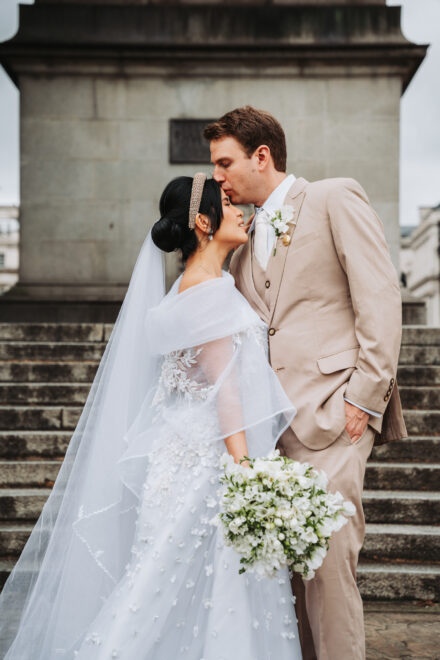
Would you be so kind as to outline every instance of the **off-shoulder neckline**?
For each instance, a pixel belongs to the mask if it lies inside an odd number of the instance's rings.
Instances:
[[[222,269],[222,277],[217,277],[211,278],[198,283],[187,288],[184,291],[180,292],[178,290],[181,279],[183,277],[183,273],[177,278],[169,292],[176,296],[182,297],[187,293],[197,289],[201,288],[214,282],[218,280],[222,281],[226,279],[233,279],[233,276],[228,272]]]

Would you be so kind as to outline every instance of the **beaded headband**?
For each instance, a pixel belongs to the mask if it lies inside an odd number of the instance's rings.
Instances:
[[[192,186],[189,210],[189,221],[188,225],[190,229],[195,229],[195,221],[197,214],[198,214],[204,186],[207,176],[207,175],[201,172],[199,172],[194,175]]]

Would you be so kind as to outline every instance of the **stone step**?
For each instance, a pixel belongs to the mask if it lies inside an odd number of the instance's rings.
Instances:
[[[24,362],[19,360],[0,361],[0,381],[17,383],[24,382],[92,382],[99,364],[99,360],[67,361],[57,361],[53,359],[50,361],[32,360]],[[397,376],[399,386],[415,386],[423,387],[440,385],[440,366],[399,366]]]
[[[67,431],[0,431],[0,459],[24,459],[47,458],[58,459],[64,457],[66,451],[72,435],[72,430]]]
[[[404,563],[392,564],[361,561],[358,566],[357,573],[357,580],[361,594],[364,600],[379,601],[377,600],[394,601],[398,600],[439,602],[440,598],[440,566],[435,564],[422,564]],[[410,656],[404,656],[409,660]]]
[[[408,345],[413,345],[418,346],[422,345],[431,346],[440,346],[440,327],[424,327],[407,325],[402,327],[402,339],[401,343],[403,346]]]
[[[433,562],[438,560],[440,548],[440,531],[439,527],[416,525],[387,525],[367,524],[365,540],[361,553],[362,559],[375,560],[403,560]],[[33,528],[34,524],[27,521],[0,521],[0,557],[19,555],[23,548]]]
[[[113,324],[103,323],[0,323],[0,341],[19,341],[42,342],[107,342],[113,328]]]
[[[23,322],[9,323],[0,323],[0,341],[98,341],[107,341],[114,326],[114,323],[75,323],[71,322],[61,323],[33,323]],[[440,327],[414,326],[404,326],[402,330],[402,345],[427,346],[440,346]]]
[[[60,405],[58,404],[75,405],[84,405],[90,390],[91,384],[87,383],[47,383],[17,384],[8,383],[0,386],[0,403],[13,405],[20,404],[26,405],[39,404]]]
[[[440,523],[440,493],[433,492],[427,493],[417,493],[397,491],[364,491],[363,502],[367,523],[416,524],[424,525]],[[36,520],[40,514],[45,501],[51,492],[50,488],[0,488],[0,520]]]
[[[440,491],[440,464],[418,463],[381,463],[370,461],[367,465],[365,477],[365,488],[369,490],[435,491]]]
[[[90,338],[82,342],[78,339],[71,341],[64,339],[53,341],[40,341],[0,340],[0,360],[78,360],[87,359],[100,360],[105,349],[106,342]],[[399,360],[399,365],[440,365],[440,345],[436,346],[402,345]]]
[[[399,358],[399,365],[440,365],[440,345],[433,346],[427,345],[428,346],[412,345],[402,345],[401,348]]]
[[[75,429],[84,407],[51,406],[6,406],[0,405],[0,430],[7,431],[16,430],[54,430],[58,429],[62,430]]]
[[[60,428],[75,428],[84,406],[75,407],[61,406],[14,406],[0,405],[0,430],[23,429],[42,430]],[[426,411],[404,410],[404,416],[409,436],[440,436],[440,411]],[[60,420],[61,413],[63,415],[62,426]]]
[[[415,436],[396,441],[374,446],[371,456],[372,462],[409,462],[440,463],[440,436],[435,437],[423,436]]]
[[[18,556],[23,549],[32,530],[34,525],[27,522],[14,521],[12,523],[0,521],[0,557],[5,557]]]
[[[376,561],[387,560],[399,560],[431,562],[437,562],[440,556],[440,527],[431,525],[375,524],[366,524],[366,532],[364,544],[360,554],[362,558]]]
[[[0,459],[57,458],[63,457],[67,449],[68,444],[72,436],[72,430],[39,430],[21,430],[9,431],[0,431]],[[372,462],[401,462],[416,463],[422,461],[426,463],[440,463],[440,437],[416,436],[399,441],[388,443],[374,447],[371,458]]]
[[[0,403],[17,404],[42,404],[47,403],[51,405],[59,404],[84,405],[92,383],[76,382],[41,382],[21,383],[5,382],[0,385]],[[426,410],[433,410],[440,409],[440,387],[401,387],[400,392],[402,403],[405,409]]]
[[[107,342],[99,341],[79,341],[34,341],[0,340],[0,360],[59,360],[63,361],[74,360],[100,360],[105,349]],[[402,345],[399,357],[399,366],[440,366],[440,345],[436,346]]]
[[[20,487],[33,488],[45,488],[52,487],[63,461],[43,461],[35,460],[33,461],[0,461],[0,488],[16,488]]]
[[[397,378],[399,386],[424,386],[422,387],[431,386],[436,386],[440,385],[440,366],[423,365],[417,366],[404,365],[398,367],[397,374]]]
[[[426,410],[440,410],[440,387],[409,387],[405,386],[400,388],[399,389],[402,405],[405,409]]]
[[[394,490],[427,492],[440,490],[440,464],[404,463],[379,463],[371,462],[366,465],[365,488],[369,490]],[[54,480],[61,464],[61,460],[27,460],[21,461],[8,460],[0,462],[0,487],[16,487],[20,486],[33,487],[43,487],[50,481]]]
[[[0,363],[0,381],[16,383],[22,382],[59,383],[85,382],[91,384],[93,380],[98,367],[99,363],[95,361],[74,362],[70,361],[62,362],[34,362],[4,361]]]
[[[440,598],[440,566],[425,564],[421,565],[401,563],[397,565],[360,561],[357,572],[357,580],[362,597],[366,601],[425,601],[438,602]],[[0,590],[3,587],[17,560],[17,556],[0,559]]]
[[[440,410],[421,411],[411,410],[403,410],[407,431],[409,436],[440,436]]]
[[[440,492],[387,491],[380,491],[364,490],[363,497],[363,505],[367,523],[431,525],[440,524]]]
[[[40,514],[45,503],[51,492],[50,488],[25,489],[21,488],[17,489],[0,489],[0,519],[14,521],[36,521]]]
[[[46,360],[55,361],[75,361],[90,360],[99,361],[103,354],[106,344],[102,342],[34,342],[4,341],[0,343],[0,361],[8,360],[21,361],[42,361]]]

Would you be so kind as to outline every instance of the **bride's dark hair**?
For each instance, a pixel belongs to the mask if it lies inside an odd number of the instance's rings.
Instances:
[[[188,226],[190,201],[193,178],[186,176],[180,176],[169,182],[162,193],[159,204],[161,218],[152,226],[152,239],[156,246],[167,253],[178,249],[181,250],[183,262],[198,248],[198,240],[195,231]],[[221,186],[213,179],[209,179],[205,182],[199,210],[200,213],[209,217],[211,222],[211,228],[214,234],[219,227],[223,216],[221,197]]]

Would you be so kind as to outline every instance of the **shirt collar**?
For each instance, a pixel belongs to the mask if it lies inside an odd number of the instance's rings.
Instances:
[[[288,191],[297,178],[293,174],[289,174],[286,178],[282,180],[280,184],[275,188],[261,207],[255,207],[255,212],[257,212],[260,208],[265,210],[269,216],[273,216],[274,212],[282,207]],[[253,221],[250,227],[249,232],[253,230],[255,226],[255,222],[256,218],[254,217]]]
[[[271,217],[277,209],[280,209],[283,204],[288,191],[294,182],[296,177],[292,174],[290,174],[275,188],[267,199],[264,203],[262,207]]]

